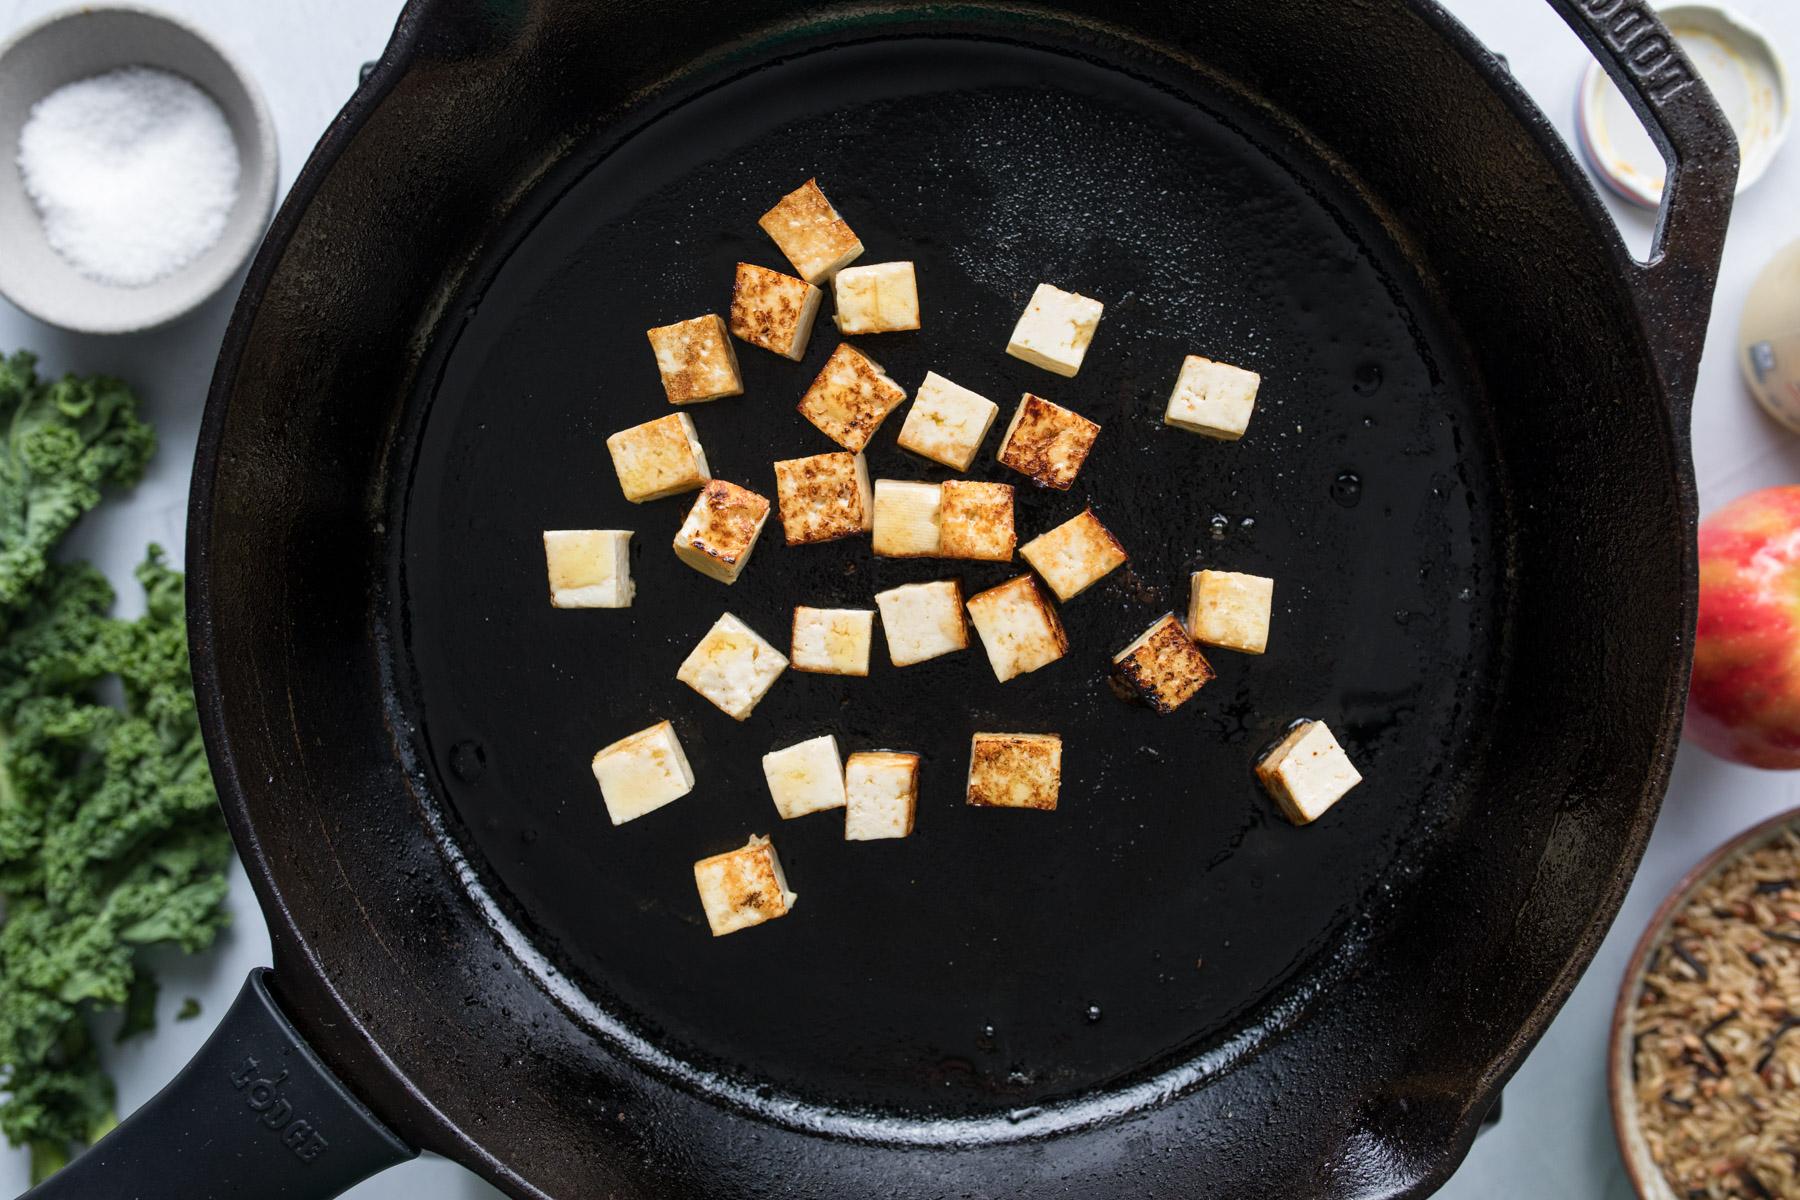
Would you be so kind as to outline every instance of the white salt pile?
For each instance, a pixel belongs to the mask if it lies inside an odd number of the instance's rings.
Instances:
[[[17,160],[25,188],[37,208],[50,245],[82,273],[108,285],[141,286],[171,274],[194,260],[219,239],[236,199],[240,165],[230,126],[216,102],[194,84],[168,71],[129,66],[63,86],[33,105],[21,133]]]

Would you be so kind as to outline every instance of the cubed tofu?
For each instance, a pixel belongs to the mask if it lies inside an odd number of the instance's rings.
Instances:
[[[797,606],[794,611],[791,650],[791,665],[796,671],[866,677],[869,671],[874,615],[873,610],[821,609]]]
[[[915,819],[920,757],[916,754],[893,752],[860,752],[851,755],[846,765],[847,806],[845,828],[845,840],[874,840],[907,837],[912,832]]]
[[[629,542],[633,532],[612,530],[552,530],[543,532],[551,602],[554,607],[564,609],[629,607],[635,592],[629,562]]]
[[[1285,816],[1296,825],[1313,823],[1363,779],[1324,722],[1309,720],[1298,723],[1256,766],[1256,773]]]
[[[1259,374],[1228,364],[1216,362],[1200,356],[1187,356],[1166,406],[1165,421],[1168,425],[1222,440],[1236,440],[1244,436],[1251,418],[1260,384]]]
[[[892,557],[926,557],[939,555],[940,548],[942,486],[937,484],[879,479],[874,484],[874,513],[872,548],[876,555]]]
[[[770,510],[770,502],[764,497],[738,485],[722,480],[712,480],[703,488],[674,540],[674,550],[680,560],[705,575],[732,585],[747,564]]]
[[[833,281],[837,328],[841,334],[850,335],[919,330],[921,323],[914,264],[908,261],[877,264],[845,268],[836,274]]]
[[[995,403],[934,373],[928,373],[920,385],[901,429],[897,443],[903,448],[959,471],[968,471],[999,410]]]
[[[1187,627],[1195,641],[1249,654],[1262,654],[1266,650],[1272,609],[1273,579],[1241,573],[1204,570],[1192,575]]]
[[[1129,560],[1123,547],[1089,508],[1070,520],[1033,539],[1020,548],[1019,553],[1039,574],[1063,603],[1091,587],[1102,578]]]
[[[728,715],[739,721],[746,719],[788,665],[785,656],[731,613],[723,614],[678,669],[677,679],[695,690]]]
[[[609,817],[615,826],[649,813],[691,792],[695,783],[693,773],[671,722],[663,721],[616,742],[599,751],[592,760],[592,770],[599,785]]]
[[[1000,462],[1046,486],[1065,491],[1074,483],[1101,429],[1099,425],[1074,412],[1030,393],[1025,393],[1005,433],[998,455]]]
[[[670,403],[680,405],[703,402],[742,394],[743,387],[737,359],[724,321],[716,314],[706,315],[648,330],[647,335],[655,356],[662,383]]]
[[[1060,735],[1048,734],[976,732],[972,739],[966,801],[970,806],[1016,808],[1055,811],[1059,800],[1062,746]]]
[[[759,219],[759,224],[808,283],[819,284],[864,253],[863,244],[828,200],[814,179],[809,179],[804,185],[785,196]]]
[[[940,510],[941,533],[939,554],[946,558],[1010,562],[1017,544],[1014,523],[1014,490],[1010,485],[951,479],[941,485],[942,500]]]
[[[968,633],[960,585],[955,579],[905,585],[876,594],[875,599],[880,613],[892,664],[897,667],[909,666],[968,648]]]
[[[1014,329],[1006,349],[1008,354],[1064,377],[1072,377],[1077,374],[1101,318],[1104,306],[1100,301],[1045,284],[1039,284]]]
[[[731,333],[745,342],[768,350],[794,361],[799,361],[804,355],[823,296],[822,291],[811,283],[767,268],[741,262],[737,265],[729,319]]]
[[[1114,657],[1114,673],[1123,684],[1159,713],[1170,714],[1191,699],[1215,674],[1205,657],[1172,612],[1164,616]]]
[[[907,398],[904,389],[886,375],[878,364],[848,344],[838,345],[798,404],[800,414],[834,441],[852,453],[861,453],[885,419]]]
[[[694,875],[702,906],[713,936],[722,936],[787,915],[798,898],[790,889],[776,851],[767,836],[752,836],[744,847],[695,862]]]
[[[845,769],[834,735],[824,735],[763,755],[762,765],[772,799],[781,817],[787,819],[846,806]]]
[[[691,417],[685,413],[673,414],[615,433],[606,442],[625,498],[634,503],[642,503],[701,488],[710,478],[710,470]]]
[[[997,679],[1002,682],[1042,668],[1065,656],[1069,644],[1057,612],[1031,576],[1025,575],[971,597],[967,603],[970,618],[979,634]]]
[[[821,543],[852,536],[872,529],[874,510],[871,486],[863,455],[835,452],[797,459],[777,461],[774,465],[777,484],[777,498],[785,539],[788,545]]]

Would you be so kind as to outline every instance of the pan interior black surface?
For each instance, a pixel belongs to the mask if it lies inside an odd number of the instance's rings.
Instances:
[[[1118,69],[1072,54],[973,37],[869,41],[771,63],[647,118],[619,143],[588,147],[592,170],[503,233],[504,258],[443,351],[405,491],[395,671],[456,843],[508,918],[593,1007],[684,1063],[811,1105],[937,1116],[999,1113],[1127,1083],[1234,1041],[1327,981],[1471,801],[1463,786],[1481,749],[1481,702],[1497,684],[1505,582],[1500,485],[1479,388],[1415,272],[1348,178],[1228,89],[1145,60]],[[668,546],[692,496],[633,506],[622,500],[603,442],[611,432],[667,413],[643,330],[726,306],[736,260],[787,268],[754,221],[780,195],[815,174],[869,247],[863,261],[916,260],[925,328],[859,342],[910,391],[933,369],[1011,409],[1027,388],[1103,423],[1097,449],[1071,493],[1039,491],[997,464],[995,429],[969,476],[1018,484],[1021,540],[1093,505],[1133,555],[1131,566],[1062,608],[1073,651],[1048,670],[998,685],[980,649],[896,671],[880,638],[867,680],[787,673],[747,723],[736,724],[673,679],[678,663],[725,610],[785,648],[792,605],[870,607],[876,590],[954,574],[971,593],[1022,572],[1018,566],[872,559],[866,540],[788,549],[773,518],[746,574],[730,589],[678,563]],[[1219,679],[1170,718],[1121,702],[1104,680],[1110,655],[1186,597],[1188,573],[1203,566],[1271,575],[1278,583],[1269,655],[1212,654]],[[917,833],[903,841],[845,844],[838,813],[779,822],[759,770],[764,752],[830,731],[847,752],[886,746],[925,755]],[[793,405],[838,339],[825,314],[800,365],[740,345],[747,395],[690,409],[716,474],[773,497],[772,460],[834,450]],[[1283,727],[1302,715],[1328,719],[1368,781],[1314,828],[1291,828],[1253,782],[1251,762]],[[790,918],[719,940],[707,936],[689,866],[756,833],[772,834],[800,900]],[[673,720],[699,779],[694,794],[622,828],[609,825],[587,762],[596,748],[662,718]],[[962,797],[969,736],[975,729],[1061,732],[1066,746],[1061,808],[1054,814],[966,809]],[[633,529],[637,604],[625,611],[554,612],[546,602],[541,529]],[[1161,407],[1183,356],[1193,352],[1249,366],[1265,379],[1249,437],[1226,445],[1164,427]],[[1002,354],[1011,324],[1040,280],[1102,298],[1107,312],[1080,376],[1064,381]],[[869,448],[872,476],[936,481],[951,474],[895,448],[899,413]]]

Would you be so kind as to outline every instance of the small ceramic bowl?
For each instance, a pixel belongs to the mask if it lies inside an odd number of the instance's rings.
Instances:
[[[258,88],[228,56],[190,27],[162,14],[135,7],[81,7],[33,24],[0,44],[0,292],[26,312],[46,322],[83,333],[137,332],[171,322],[199,306],[232,278],[259,243],[272,210],[278,167],[274,125]],[[234,134],[241,166],[237,200],[218,241],[192,262],[171,275],[141,287],[105,285],[80,273],[50,246],[15,164],[20,132],[34,103],[63,85],[118,68],[137,65],[163,69],[185,77],[209,94],[220,106]]]
[[[1696,893],[1741,856],[1764,846],[1791,827],[1800,826],[1800,809],[1793,809],[1771,818],[1738,835],[1706,856],[1682,878],[1659,906],[1632,953],[1619,992],[1612,1022],[1608,1058],[1609,1098],[1614,1128],[1622,1159],[1636,1195],[1644,1200],[1682,1200],[1652,1157],[1639,1122],[1633,1083],[1636,1003],[1644,985],[1649,954],[1666,936],[1672,919]]]

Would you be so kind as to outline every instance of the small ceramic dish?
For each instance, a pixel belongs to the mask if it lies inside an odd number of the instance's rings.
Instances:
[[[274,125],[258,88],[231,59],[192,28],[165,15],[134,7],[81,7],[30,25],[0,45],[0,293],[39,320],[80,332],[123,334],[163,325],[193,310],[228,282],[258,245],[272,210],[278,167]],[[232,130],[241,164],[237,198],[219,240],[192,262],[162,279],[137,287],[111,286],[83,275],[51,247],[15,163],[20,134],[32,105],[62,85],[126,66],[147,66],[180,74],[209,94],[221,108]]]

